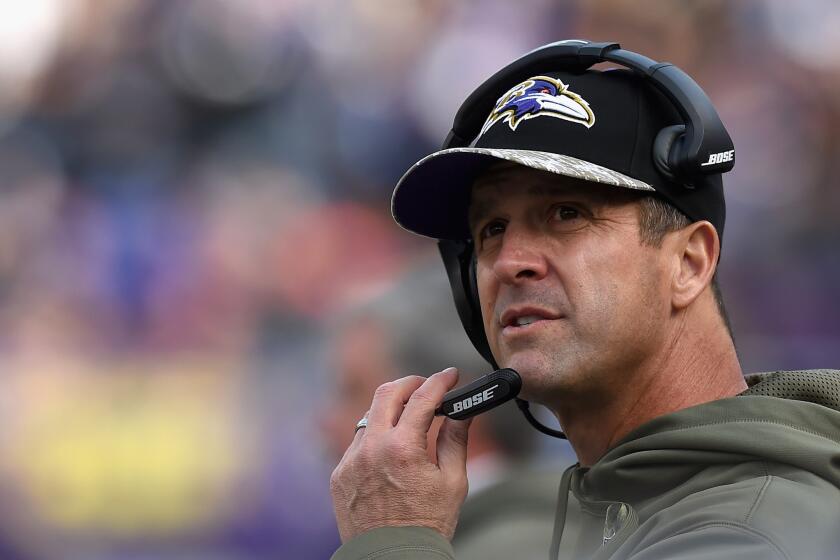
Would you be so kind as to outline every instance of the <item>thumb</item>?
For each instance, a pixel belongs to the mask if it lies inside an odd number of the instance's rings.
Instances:
[[[459,421],[446,417],[438,434],[436,447],[437,451],[438,466],[445,475],[451,477],[466,476],[466,461],[467,455],[468,433],[472,418]]]

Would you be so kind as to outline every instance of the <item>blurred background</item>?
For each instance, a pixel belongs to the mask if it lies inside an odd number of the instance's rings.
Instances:
[[[745,371],[840,366],[840,186],[840,6],[835,1],[465,0],[3,0],[0,22],[0,527],[0,557],[9,560],[152,558],[161,559],[327,559],[338,543],[327,486],[334,459],[327,451],[317,416],[335,378],[329,326],[341,309],[384,291],[420,261],[434,257],[435,244],[400,230],[389,218],[389,193],[405,168],[439,146],[461,101],[479,83],[510,60],[544,43],[566,38],[620,41],[624,47],[677,64],[694,76],[714,100],[738,147],[737,167],[726,179],[729,212],[720,279]],[[561,442],[543,441],[541,455],[547,463],[569,459]]]

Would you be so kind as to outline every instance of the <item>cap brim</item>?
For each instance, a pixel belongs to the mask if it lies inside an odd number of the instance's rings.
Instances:
[[[418,234],[437,239],[467,240],[470,236],[467,218],[471,187],[477,176],[495,162],[508,161],[531,168],[591,182],[644,191],[654,191],[653,186],[610,169],[573,157],[547,152],[527,150],[462,147],[438,151],[420,160],[405,173],[396,186],[392,197],[391,208],[394,218],[401,227]]]

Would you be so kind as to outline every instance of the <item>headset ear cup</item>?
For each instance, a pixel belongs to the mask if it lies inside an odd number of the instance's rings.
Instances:
[[[654,140],[653,151],[653,160],[656,167],[662,174],[670,180],[674,181],[678,178],[673,165],[675,159],[672,153],[678,140],[682,137],[686,129],[685,125],[673,125],[661,129]]]

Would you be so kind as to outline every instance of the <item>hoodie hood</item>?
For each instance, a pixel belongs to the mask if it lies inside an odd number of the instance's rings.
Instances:
[[[800,477],[804,471],[840,488],[840,372],[833,370],[811,370],[755,374],[747,377],[748,390],[737,396],[684,409],[652,420],[630,433],[589,469],[578,467],[568,472],[565,481],[582,510],[600,516],[603,533],[603,546],[596,557],[607,557],[647,518],[698,492],[756,478],[759,474]],[[555,535],[555,554],[559,545],[559,536]],[[562,535],[562,526],[554,529]]]
[[[752,461],[769,461],[788,465],[811,472],[840,486],[840,372],[833,370],[812,370],[755,374],[747,377],[749,389],[740,395],[688,408],[654,419],[630,433],[595,464],[581,480],[583,494],[595,498],[635,502],[652,493],[651,484],[664,491],[679,485],[699,471],[712,466],[734,465]]]

